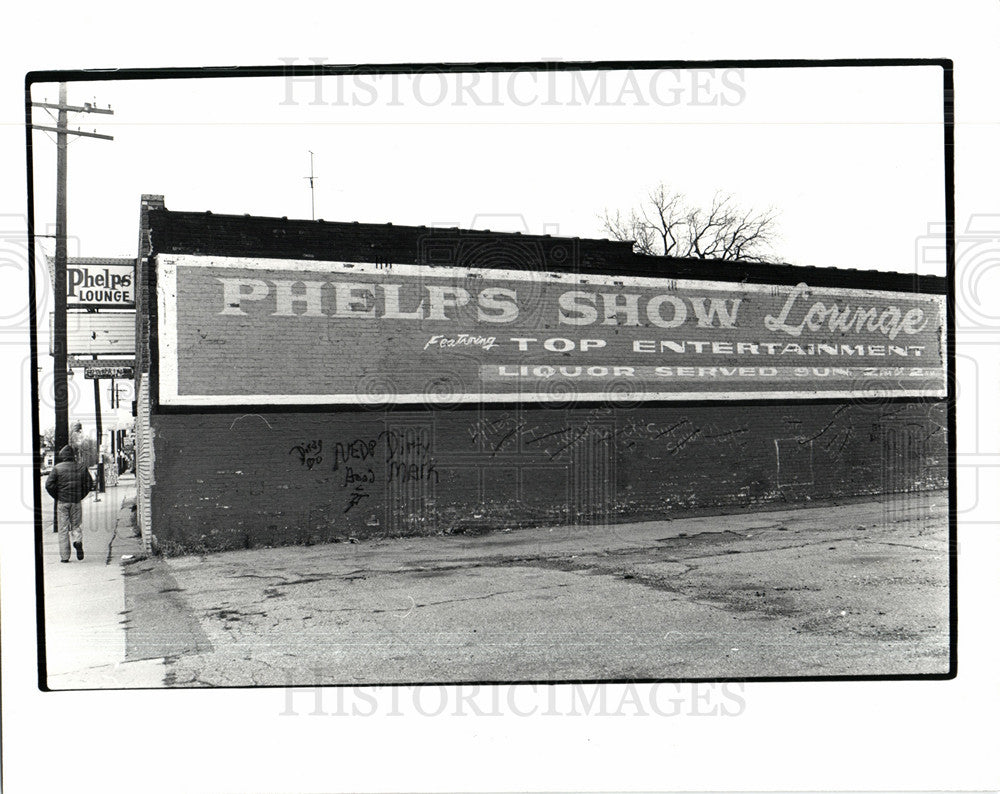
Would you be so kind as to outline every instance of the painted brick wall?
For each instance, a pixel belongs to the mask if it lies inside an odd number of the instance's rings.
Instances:
[[[170,553],[539,524],[629,521],[693,509],[744,508],[842,496],[937,488],[947,485],[946,405],[941,402],[878,402],[658,405],[611,409],[555,408],[364,411],[219,411],[168,413],[151,406],[155,476],[150,493],[154,531],[161,548]],[[449,265],[492,265],[532,270],[725,279],[739,282],[864,287],[944,294],[945,280],[898,274],[640,257],[621,243],[366,224],[331,223],[174,212],[158,209],[148,212],[152,252]],[[146,318],[156,303],[143,301],[139,310]],[[532,256],[511,257],[513,250],[535,252]]]
[[[156,468],[152,505],[158,545],[168,553],[504,527],[575,522],[617,522],[655,517],[692,508],[743,507],[845,496],[944,487],[947,482],[946,412],[944,403],[785,404],[545,408],[342,412],[157,414],[153,416]]]

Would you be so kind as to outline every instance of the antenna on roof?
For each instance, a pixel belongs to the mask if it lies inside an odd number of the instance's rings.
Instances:
[[[309,184],[311,196],[311,219],[315,221],[315,201],[314,182],[317,177],[315,177],[313,165],[314,159],[314,153],[309,149],[310,159],[310,175],[302,178],[309,180]]]

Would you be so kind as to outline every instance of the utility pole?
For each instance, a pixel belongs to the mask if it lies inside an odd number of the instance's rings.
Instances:
[[[67,99],[65,82],[59,85],[59,106],[57,122],[57,177],[56,200],[56,254],[54,325],[54,386],[55,420],[54,441],[57,452],[68,444],[67,322],[66,309],[67,275],[67,234],[66,227],[67,205],[66,196],[67,174]]]
[[[119,408],[118,391],[118,387],[114,378],[112,378],[109,390],[109,402],[113,410]],[[110,446],[111,456],[114,461],[117,461],[118,447],[116,443],[118,433],[116,428],[110,435]]]
[[[68,112],[112,114],[114,110],[98,108],[90,103],[79,106],[67,105],[67,83],[59,83],[59,104],[33,102],[31,106],[57,111],[56,128],[32,124],[31,128],[56,133],[57,140],[56,234],[53,335],[55,424],[54,441],[56,451],[69,443],[68,421],[67,300],[67,156],[68,136],[73,135],[113,140],[113,136],[68,129]]]
[[[93,387],[95,404],[96,438],[98,460],[97,467],[98,471],[97,486],[97,492],[102,494],[105,490],[105,479],[103,461],[103,457],[101,454],[102,438],[103,434],[101,404],[101,397],[99,387],[100,381],[95,378],[93,383]],[[98,357],[95,353],[92,358],[96,361]],[[95,494],[95,501],[99,499]]]
[[[310,175],[304,178],[309,180],[309,183],[311,195],[311,219],[315,221],[315,206],[314,185],[314,181],[318,178],[314,176],[313,162],[314,164],[314,153],[309,149],[310,159]]]

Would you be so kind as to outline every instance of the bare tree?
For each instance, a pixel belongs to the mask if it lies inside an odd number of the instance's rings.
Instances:
[[[645,202],[624,217],[619,210],[612,215],[607,209],[602,216],[603,228],[613,239],[633,242],[635,251],[640,254],[692,258],[761,262],[776,261],[770,254],[772,244],[777,237],[776,223],[777,213],[773,208],[763,211],[746,210],[738,206],[731,195],[717,192],[709,209],[691,206],[681,194],[660,184],[647,195]]]
[[[97,440],[94,436],[89,436],[85,437],[81,435],[79,441],[76,445],[77,461],[89,466],[95,465],[98,461],[99,457],[99,452]],[[50,427],[43,432],[42,446],[43,452],[48,451],[59,452],[55,449],[54,442],[54,427]]]

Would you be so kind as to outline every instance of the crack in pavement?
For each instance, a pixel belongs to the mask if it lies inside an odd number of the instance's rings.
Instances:
[[[877,544],[910,548],[926,552],[937,553],[947,553],[947,548],[939,549],[930,548],[913,544],[895,542],[891,541],[872,541]]]
[[[227,578],[251,578],[274,582],[276,587],[315,583],[331,580],[353,580],[362,575],[368,577],[414,573],[440,574],[477,568],[506,567],[521,564],[532,565],[578,557],[584,559],[604,557],[619,558],[640,555],[649,555],[650,560],[684,564],[682,559],[663,559],[660,555],[668,549],[664,546],[689,546],[693,540],[697,543],[729,539],[743,541],[753,534],[774,530],[784,531],[788,528],[781,521],[772,524],[750,527],[744,532],[708,530],[671,538],[656,539],[652,545],[620,549],[605,549],[598,552],[588,552],[578,555],[556,552],[547,554],[482,557],[463,557],[448,559],[429,560],[420,564],[395,568],[358,568],[342,573],[331,572],[302,574],[261,574],[249,572],[232,573]],[[851,533],[801,542],[770,546],[765,548],[723,549],[709,554],[683,555],[685,560],[706,560],[733,554],[766,553],[858,539],[854,529]],[[931,549],[913,546],[921,551],[935,551]],[[670,548],[670,553],[677,554],[676,548]],[[876,543],[892,543],[887,541],[872,541]]]
[[[721,557],[735,553],[745,554],[764,553],[794,549],[804,548],[847,540],[852,541],[858,538],[853,535],[847,535],[843,536],[831,537],[798,543],[755,549],[725,550],[711,554],[703,555],[692,555],[685,559],[711,559],[717,557]]]
[[[402,612],[408,613],[415,609],[455,603],[483,600],[506,595],[520,594],[567,587],[573,583],[558,583],[560,584],[530,588],[521,588],[514,590],[493,592],[477,596],[472,596],[465,598],[445,599],[438,601],[416,602],[406,607],[369,610],[373,614],[384,614]],[[344,612],[358,613],[359,609],[355,606],[331,608],[327,608],[316,606],[310,606],[308,611],[328,614]],[[238,618],[234,620],[228,615],[223,615],[216,611],[209,611],[204,616],[208,618],[220,618],[228,625],[240,622]],[[266,617],[268,613],[254,612],[243,612],[238,614],[248,617]],[[285,619],[296,619],[292,615]]]
[[[117,536],[117,521],[111,537],[108,543],[107,555],[105,565],[110,565],[113,554],[112,548],[115,540]]]
[[[553,585],[533,588],[520,588],[516,590],[494,592],[479,596],[472,596],[465,598],[447,599],[422,603],[416,603],[412,606],[407,608],[407,612],[417,608],[447,604],[483,600],[499,596],[517,594],[568,587],[572,583],[561,583]],[[378,613],[395,612],[401,610],[389,609],[384,610],[373,610],[373,613]]]
[[[690,560],[704,561],[724,557],[734,553],[749,554],[765,553],[818,546],[833,542],[858,540],[854,533],[762,548],[742,549],[722,549],[709,554],[690,555],[678,559],[676,549],[667,549],[660,545],[617,550],[605,550],[578,555],[561,553],[530,555],[499,556],[485,559],[469,557],[446,561],[436,565],[431,561],[415,566],[409,566],[392,569],[355,569],[346,573],[313,574],[291,578],[283,575],[233,574],[233,578],[253,578],[274,581],[272,592],[263,594],[265,598],[274,597],[278,589],[287,585],[308,584],[333,580],[349,580],[361,573],[369,577],[416,573],[442,574],[481,568],[530,566],[561,570],[566,572],[602,575],[629,580],[657,589],[682,594],[681,590],[667,585],[656,577],[627,570],[623,571],[601,564],[602,560],[641,556],[644,564],[667,563],[683,566],[684,570],[673,574],[674,579],[684,577],[701,567]],[[742,534],[727,532],[698,533],[718,536],[729,534],[740,540],[746,539]],[[462,600],[474,600],[523,591],[516,590]],[[448,603],[448,600],[416,605],[405,609]],[[353,608],[322,610],[328,612],[353,611]],[[404,611],[401,609],[373,610],[379,613]],[[688,541],[693,536],[687,536],[681,541]]]

